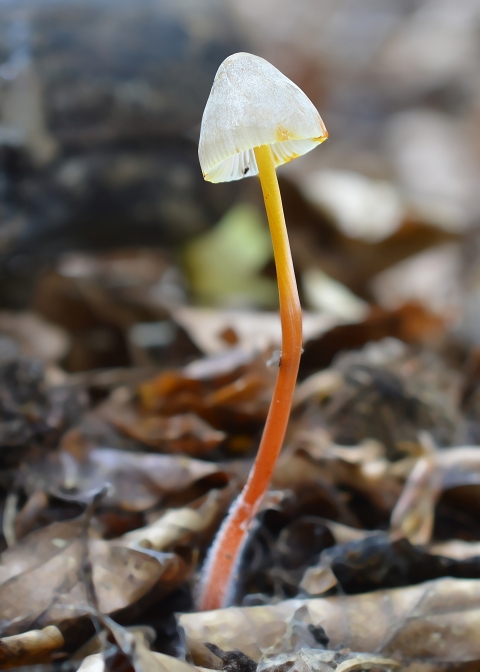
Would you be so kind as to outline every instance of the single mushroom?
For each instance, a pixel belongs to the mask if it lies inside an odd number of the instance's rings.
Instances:
[[[277,275],[282,333],[282,345],[278,376],[258,453],[245,487],[233,505],[213,544],[203,568],[199,591],[198,607],[202,610],[219,608],[227,604],[232,595],[239,558],[252,520],[258,510],[269,483],[286,432],[302,349],[302,316],[275,167],[283,164],[313,149],[329,136],[317,110],[300,88],[264,59],[247,53],[237,53],[227,58],[218,69],[202,119],[199,146],[199,158],[204,178],[212,182],[230,181],[259,174],[272,239]]]

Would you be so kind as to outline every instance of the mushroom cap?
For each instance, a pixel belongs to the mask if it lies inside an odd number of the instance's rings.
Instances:
[[[263,145],[271,145],[275,166],[281,165],[313,149],[327,138],[328,134],[318,111],[301,89],[263,58],[248,53],[240,52],[228,57],[219,67],[203,114],[199,144],[199,158],[204,178],[213,183],[230,181],[257,174],[258,170],[253,148]]]

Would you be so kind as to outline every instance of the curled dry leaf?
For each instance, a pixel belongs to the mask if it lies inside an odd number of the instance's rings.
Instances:
[[[94,636],[89,639],[78,649],[72,655],[71,660],[79,663],[91,655],[102,653],[108,645],[108,635],[111,634],[110,622],[107,616],[100,615],[100,619],[103,623],[104,629],[98,631]],[[126,630],[134,635],[136,640],[149,648],[155,638],[155,630],[149,626],[144,626],[134,625],[132,626],[125,626]]]
[[[148,648],[146,638],[140,632],[124,628],[105,616],[102,620],[104,626],[117,645],[110,653],[114,655],[118,652],[124,659],[123,663],[129,663],[135,672],[199,672],[201,668],[194,667],[176,658],[160,653],[152,651]],[[111,667],[105,664],[105,653],[96,653],[85,658],[79,669],[85,672],[103,672]]]
[[[424,545],[429,543],[432,535],[436,505],[441,495],[442,491],[461,486],[470,485],[478,485],[480,481],[480,448],[476,446],[467,446],[451,448],[437,449],[423,436],[421,444],[426,444],[426,451],[414,464],[407,478],[402,492],[392,512],[391,519],[391,531],[399,531],[409,539],[411,543]]]
[[[65,641],[63,635],[56,626],[50,625],[41,630],[33,630],[0,639],[0,665],[1,669],[5,669],[48,662],[50,654],[64,645]]]
[[[323,463],[319,463],[311,459],[307,451],[301,449],[297,450],[295,446],[288,446],[280,455],[275,468],[272,479],[272,487],[279,489],[285,489],[289,488],[296,490],[311,484],[323,484],[334,487],[335,480],[330,470]]]
[[[391,531],[400,531],[413,544],[425,545],[430,542],[434,524],[435,506],[441,491],[441,475],[432,456],[427,456],[419,459],[409,475],[402,492],[392,512],[391,519]]]
[[[480,661],[480,643],[478,637],[480,622],[480,580],[441,579],[411,587],[379,591],[354,596],[321,598],[305,601],[296,599],[267,606],[225,609],[203,613],[184,614],[178,619],[185,636],[185,644],[195,663],[213,667],[212,652],[205,646],[205,642],[212,643],[225,651],[236,647],[257,662],[265,653],[287,652],[285,638],[293,623],[297,622],[297,638],[301,628],[308,637],[309,626],[322,627],[329,639],[329,646],[334,650],[346,647],[354,651],[369,653],[375,651],[384,656],[451,662]]]
[[[146,415],[169,416],[188,413],[194,413],[217,430],[228,432],[229,442],[235,444],[236,435],[242,437],[244,444],[247,437],[248,448],[252,447],[252,437],[262,428],[267,414],[275,379],[275,368],[266,366],[271,353],[247,352],[236,347],[222,353],[193,362],[180,371],[165,371],[155,378],[144,383],[139,388],[141,412]]]
[[[214,429],[198,416],[192,413],[177,414],[170,417],[141,413],[130,404],[116,406],[110,405],[107,410],[104,406],[103,414],[116,428],[128,436],[150,447],[165,453],[180,453],[198,457],[211,451],[219,445],[226,437],[226,433]]]
[[[115,391],[99,410],[101,417],[111,423],[114,427],[128,436],[157,450],[167,453],[181,453],[197,457],[214,449],[226,438],[225,433],[215,429],[197,415],[193,413],[177,413],[171,416],[163,415],[141,408],[132,399],[126,388],[120,388]]]
[[[228,505],[230,498],[225,491],[212,490],[197,508],[193,508],[193,506],[167,510],[163,515],[149,525],[129,532],[115,540],[120,545],[124,544],[130,548],[140,547],[160,551],[174,550],[176,546],[195,545],[203,537],[211,538],[219,520]]]
[[[141,602],[156,600],[177,587],[188,576],[188,568],[180,558],[173,554],[148,553],[119,546],[113,541],[94,539],[88,540],[88,553],[84,532],[84,518],[65,523],[55,523],[28,535],[15,546],[1,554],[0,577],[0,617],[6,634],[15,634],[29,628],[34,624],[38,626],[57,625],[62,627],[77,626],[80,618],[91,613],[92,607],[88,600],[85,585],[85,564],[88,559],[92,567],[92,579],[101,612],[108,614],[127,610]]]

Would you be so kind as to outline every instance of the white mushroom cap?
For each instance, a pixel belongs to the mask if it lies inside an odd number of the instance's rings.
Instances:
[[[257,56],[241,52],[228,57],[219,67],[203,114],[199,144],[199,158],[204,178],[213,183],[235,180],[257,174],[258,170],[253,148],[263,145],[271,145],[275,166],[281,165],[313,149],[327,138],[328,134],[318,111],[302,90],[267,61]]]

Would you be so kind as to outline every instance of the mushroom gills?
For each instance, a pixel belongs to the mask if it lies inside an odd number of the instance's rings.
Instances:
[[[258,169],[253,149],[248,149],[225,159],[212,168],[208,173],[204,175],[205,179],[213,183],[217,183],[238,180],[247,177],[258,175]],[[296,158],[306,153],[325,140],[325,136],[317,139],[295,140],[291,140],[274,143],[270,145],[272,151],[275,167],[279,166]]]

